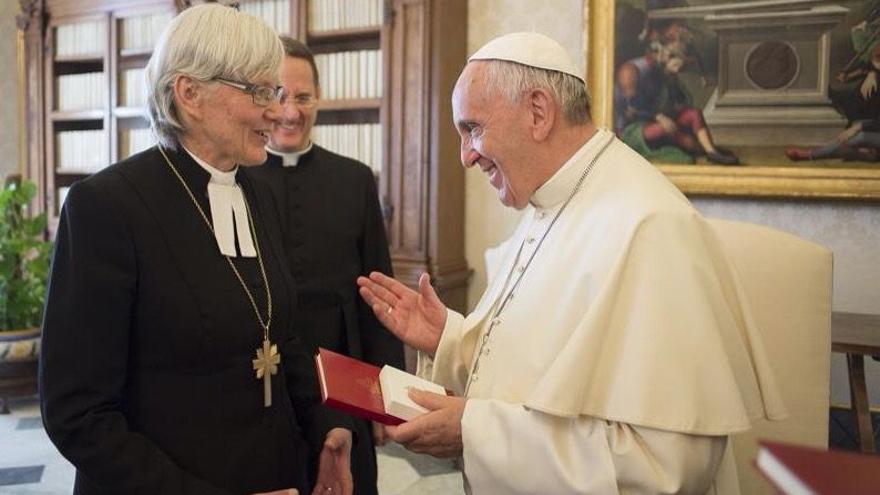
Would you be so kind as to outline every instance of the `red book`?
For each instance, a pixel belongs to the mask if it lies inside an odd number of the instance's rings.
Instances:
[[[319,347],[315,357],[323,404],[358,417],[389,425],[400,425],[404,420],[385,413],[379,378],[379,367]]]
[[[834,494],[863,495],[880,493],[880,457],[844,451],[832,451],[781,443],[761,441],[756,463],[757,469],[784,495],[827,495]]]

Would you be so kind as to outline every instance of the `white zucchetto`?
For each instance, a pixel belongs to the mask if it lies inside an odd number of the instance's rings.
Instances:
[[[513,62],[536,68],[561,72],[575,77],[585,82],[584,77],[580,74],[563,47],[557,42],[551,38],[542,34],[531,32],[517,32],[498,37],[488,42],[470,57],[467,61],[484,60],[500,60]]]

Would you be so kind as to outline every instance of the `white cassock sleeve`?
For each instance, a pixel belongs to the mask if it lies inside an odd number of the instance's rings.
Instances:
[[[727,436],[702,436],[676,433],[585,417],[573,419],[554,416],[497,400],[469,399],[462,420],[463,459],[465,476],[474,495],[601,494],[714,494],[713,484],[727,443]]]

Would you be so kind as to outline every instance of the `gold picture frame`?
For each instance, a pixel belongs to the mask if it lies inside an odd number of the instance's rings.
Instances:
[[[832,168],[806,165],[802,162],[785,163],[785,158],[781,157],[778,163],[766,163],[735,166],[706,165],[656,164],[683,192],[689,195],[802,198],[823,198],[880,200],[880,162],[875,167],[849,168],[845,166]],[[592,98],[592,113],[594,121],[600,127],[613,128],[613,97],[615,62],[615,0],[585,0],[587,7],[585,14],[585,28],[587,80]]]

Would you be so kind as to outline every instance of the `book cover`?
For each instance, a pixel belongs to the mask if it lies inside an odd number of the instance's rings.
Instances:
[[[761,441],[755,465],[760,471],[783,495],[823,495],[838,494],[859,495],[876,494],[880,489],[880,458],[870,455],[840,451],[832,451],[775,442]]]
[[[441,386],[430,381],[385,364],[378,375],[383,397],[384,410],[391,415],[409,421],[429,411],[409,398],[409,389],[414,388],[442,395],[447,391]]]
[[[379,378],[380,368],[347,356],[319,347],[315,357],[317,372],[321,389],[322,403],[328,406],[358,417],[389,425],[400,425],[405,421],[385,412]]]

